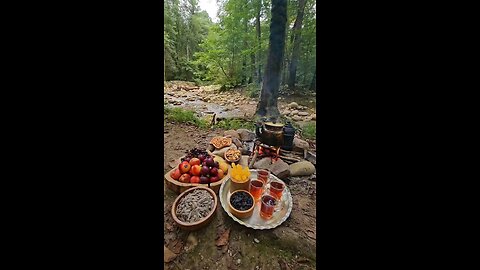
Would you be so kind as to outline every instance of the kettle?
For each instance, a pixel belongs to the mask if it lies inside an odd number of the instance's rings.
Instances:
[[[284,125],[280,123],[272,122],[258,122],[260,123],[256,123],[256,134],[262,143],[264,143],[270,146],[277,146],[279,147],[283,145],[284,141],[283,131]]]
[[[294,128],[290,122],[287,122],[283,130],[284,130],[284,143],[282,147],[281,148],[285,150],[290,151],[293,149],[293,142],[296,129]]]

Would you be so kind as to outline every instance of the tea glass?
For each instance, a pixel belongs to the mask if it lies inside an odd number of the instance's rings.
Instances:
[[[279,201],[281,200],[283,191],[285,188],[285,184],[278,181],[272,181],[271,183],[270,181],[269,193]]]
[[[263,182],[265,184],[267,184],[270,178],[270,172],[268,170],[264,169],[261,169],[257,171],[257,178]]]
[[[250,186],[249,190],[252,195],[254,198],[255,202],[259,201],[261,197],[264,190],[264,184],[261,180],[255,179],[254,179],[250,182]]]
[[[266,194],[261,197],[261,203],[260,216],[265,219],[271,219],[277,207],[278,202],[276,198],[268,194]]]

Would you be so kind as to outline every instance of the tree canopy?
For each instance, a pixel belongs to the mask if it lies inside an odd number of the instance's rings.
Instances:
[[[264,78],[264,69],[267,63],[270,29],[272,0],[217,0],[218,8],[218,22],[214,23],[205,11],[201,11],[198,4],[198,0],[165,0],[164,5],[164,48],[165,80],[179,80],[208,82],[230,86],[256,84],[259,88]],[[314,0],[287,0],[287,10],[284,60],[282,64],[281,84],[285,85],[290,82],[292,88],[301,88],[308,89],[315,82],[316,60],[316,8]]]

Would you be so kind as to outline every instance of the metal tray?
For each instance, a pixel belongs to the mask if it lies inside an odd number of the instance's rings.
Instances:
[[[220,188],[219,194],[219,198],[222,206],[226,213],[234,220],[240,224],[250,228],[261,230],[266,229],[272,229],[278,226],[284,222],[289,216],[291,212],[293,206],[293,202],[292,197],[287,185],[286,184],[282,196],[281,205],[281,209],[273,214],[272,218],[268,220],[263,219],[260,215],[261,201],[256,202],[254,210],[252,216],[248,218],[244,219],[240,219],[234,216],[229,210],[228,201],[231,195],[230,188],[231,179],[226,179],[222,184]],[[257,170],[250,170],[251,174],[250,178],[253,179],[257,178]],[[272,174],[271,173],[270,178],[280,182],[285,183],[277,177]],[[265,189],[268,189],[269,185],[268,183]]]

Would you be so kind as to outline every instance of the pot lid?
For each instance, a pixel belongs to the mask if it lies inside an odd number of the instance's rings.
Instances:
[[[266,126],[277,127],[281,127],[285,126],[281,123],[266,122],[265,124]]]

